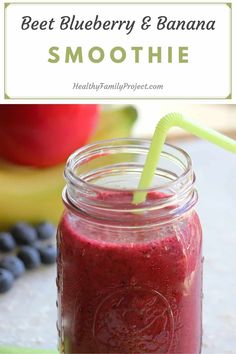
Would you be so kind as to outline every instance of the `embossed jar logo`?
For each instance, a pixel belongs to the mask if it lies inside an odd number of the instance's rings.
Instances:
[[[93,329],[93,334],[100,351],[108,349],[117,352],[140,352],[167,353],[170,349],[173,337],[174,327],[174,323],[172,311],[168,302],[164,296],[158,292],[154,290],[137,287],[129,287],[124,289],[115,291],[104,298],[97,308],[94,320]]]

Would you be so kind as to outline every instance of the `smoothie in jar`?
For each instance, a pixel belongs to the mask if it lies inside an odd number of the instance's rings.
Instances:
[[[128,148],[126,140],[127,157],[111,168],[112,161],[102,167],[95,166],[96,173],[83,170],[79,178],[72,175],[81,161],[89,161],[82,157],[87,150],[78,152],[69,161],[66,174],[68,186],[64,193],[65,211],[58,230],[58,299],[59,309],[58,328],[61,353],[182,353],[200,353],[201,343],[201,294],[202,290],[201,229],[198,217],[194,209],[197,197],[193,186],[194,178],[189,157],[179,149],[167,146],[158,175],[158,181],[162,182],[158,187],[154,186],[148,193],[146,201],[138,208],[132,204],[132,192],[124,187],[126,180],[136,183],[134,176],[138,169],[137,153],[145,155],[148,148],[148,142],[130,141]],[[119,140],[114,150],[124,149],[123,142]],[[95,148],[97,154],[98,146],[88,148],[91,156]],[[174,167],[182,157],[181,166]],[[111,141],[106,147],[107,152],[111,147]],[[120,188],[113,188],[118,184]]]

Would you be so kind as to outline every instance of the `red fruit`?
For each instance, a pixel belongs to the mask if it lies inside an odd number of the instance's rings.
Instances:
[[[41,167],[52,166],[62,162],[76,149],[87,143],[96,126],[98,118],[98,105],[81,105],[77,104],[69,105],[64,104],[62,105],[27,105],[0,105],[0,156],[5,159],[17,164]]]

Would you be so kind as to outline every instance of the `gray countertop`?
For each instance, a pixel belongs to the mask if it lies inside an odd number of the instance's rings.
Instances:
[[[198,209],[203,227],[204,237],[204,293],[203,316],[203,354],[223,354],[236,353],[236,225],[236,211],[235,207],[236,197],[236,156],[221,150],[207,143],[197,141],[179,143],[177,144],[188,151],[192,158],[197,178],[197,186],[199,193]],[[52,267],[29,273],[16,283],[12,291],[0,297],[0,344],[15,345],[30,347],[55,348],[57,343],[56,323],[56,308],[55,267]]]

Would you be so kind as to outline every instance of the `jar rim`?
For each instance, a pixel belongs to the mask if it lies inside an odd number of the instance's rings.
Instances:
[[[192,163],[191,159],[189,155],[186,151],[181,148],[168,143],[164,143],[164,147],[168,147],[179,153],[184,157],[186,161],[186,165],[184,171],[175,180],[171,180],[161,184],[156,184],[150,187],[146,188],[128,188],[128,189],[103,186],[88,182],[75,173],[75,169],[79,161],[79,157],[81,154],[101,148],[105,145],[109,148],[116,146],[111,144],[118,143],[129,142],[136,147],[135,143],[139,144],[143,144],[142,148],[145,148],[148,152],[151,141],[151,139],[127,138],[116,138],[114,139],[103,140],[88,144],[78,149],[73,153],[69,157],[66,164],[64,174],[65,178],[71,182],[74,186],[79,185],[94,191],[115,192],[119,192],[124,191],[133,193],[136,192],[143,192],[148,193],[160,189],[167,188],[177,181],[180,182],[192,171]],[[166,153],[163,149],[161,156]]]

